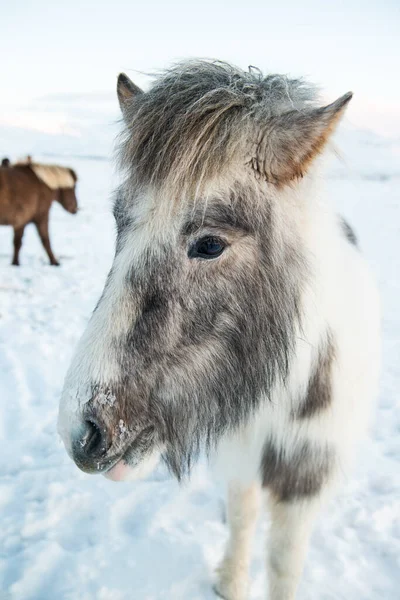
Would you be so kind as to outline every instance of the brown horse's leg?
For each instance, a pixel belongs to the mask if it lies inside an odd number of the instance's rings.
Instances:
[[[58,267],[60,263],[56,259],[51,248],[48,229],[48,214],[47,216],[38,222],[35,222],[39,236],[46,251],[50,260],[50,264]]]
[[[18,228],[14,228],[14,238],[13,242],[14,246],[14,253],[12,263],[12,265],[19,266],[19,254],[22,244],[22,240],[25,226],[23,226]]]

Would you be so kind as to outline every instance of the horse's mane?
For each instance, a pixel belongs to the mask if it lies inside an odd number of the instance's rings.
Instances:
[[[61,188],[73,188],[77,180],[76,174],[72,169],[56,165],[51,165],[38,163],[34,163],[27,161],[16,162],[14,166],[22,166],[29,167],[41,181],[42,181],[50,188],[54,190]]]
[[[316,89],[300,79],[290,79],[282,75],[269,75],[265,77],[258,69],[252,67],[246,72],[223,62],[196,60],[183,62],[160,74],[148,92],[135,96],[125,115],[126,127],[121,137],[120,156],[122,166],[130,170],[133,165],[134,172],[140,182],[163,186],[170,183],[176,193],[188,192],[188,188],[199,187],[206,178],[210,179],[219,174],[226,164],[242,152],[242,161],[251,149],[251,144],[257,144],[257,129],[270,118],[294,109],[301,110],[316,100]]]

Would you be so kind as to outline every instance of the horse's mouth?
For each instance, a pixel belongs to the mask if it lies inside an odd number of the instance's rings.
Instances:
[[[145,477],[153,471],[159,461],[161,454],[158,449],[155,448],[134,465],[129,464],[124,457],[120,459],[110,468],[103,472],[103,475],[109,480],[118,482],[121,481],[131,481]]]
[[[110,469],[106,470],[103,474],[107,479],[114,481],[122,481],[126,480],[128,476],[131,471],[131,467],[127,464],[123,458],[115,463]]]
[[[121,455],[103,469],[102,474],[108,479],[115,481],[119,481],[136,478],[145,475],[148,471],[151,463],[154,467],[160,455],[160,452],[154,443],[154,427],[149,427],[141,432],[128,446]],[[144,470],[146,473],[142,474]]]

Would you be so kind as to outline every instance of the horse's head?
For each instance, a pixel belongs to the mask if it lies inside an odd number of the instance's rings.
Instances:
[[[26,160],[23,164],[28,166],[25,167],[30,169],[40,181],[52,190],[53,199],[58,201],[66,211],[75,214],[78,209],[76,194],[77,175],[73,169],[61,166],[38,163],[34,163],[30,160],[27,164]]]
[[[76,214],[78,210],[78,206],[76,194],[76,188],[77,176],[75,172],[71,169],[67,169],[70,174],[70,185],[66,186],[59,187],[57,191],[56,199],[67,212],[74,214]]]
[[[159,80],[148,93],[143,93],[125,76],[119,76],[118,94],[126,125],[121,161],[128,174],[116,197],[114,212],[117,229],[116,255],[102,294],[67,374],[60,410],[59,429],[67,449],[79,467],[88,472],[103,472],[115,480],[147,471],[160,455],[178,478],[185,473],[201,448],[212,448],[223,434],[232,430],[249,417],[278,381],[285,380],[301,318],[302,297],[308,278],[307,236],[317,200],[312,201],[313,179],[305,173],[313,158],[320,152],[351,96],[347,95],[325,108],[314,107],[314,92],[302,82],[274,75],[263,79],[258,72],[245,73],[222,63],[195,62],[178,66]]]

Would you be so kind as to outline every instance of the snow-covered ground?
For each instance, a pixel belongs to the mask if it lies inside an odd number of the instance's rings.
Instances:
[[[33,227],[28,226],[21,255],[21,268],[10,267],[12,229],[0,228],[0,600],[214,600],[210,584],[226,538],[221,490],[212,482],[203,463],[198,466],[189,484],[181,488],[162,470],[147,481],[117,485],[99,476],[88,476],[80,472],[68,458],[56,434],[56,416],[62,382],[75,345],[101,291],[113,254],[114,226],[110,211],[110,190],[116,179],[109,161],[51,159],[66,162],[78,171],[80,212],[73,217],[54,204],[51,215],[51,239],[62,267],[50,267]],[[329,192],[340,210],[356,228],[362,248],[376,272],[383,296],[384,366],[379,405],[370,441],[364,446],[356,472],[322,515],[314,533],[299,597],[300,600],[399,600],[400,594],[400,412],[398,403],[400,384],[400,186],[399,145],[389,148],[369,140],[360,152],[353,152],[349,141],[348,170],[338,164],[330,171]],[[264,547],[269,524],[262,518],[254,546],[250,600],[265,600]]]

